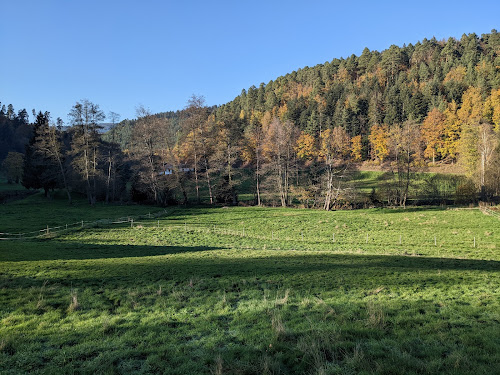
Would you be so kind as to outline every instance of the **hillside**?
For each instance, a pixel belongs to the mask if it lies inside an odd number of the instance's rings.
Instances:
[[[343,127],[351,137],[361,135],[363,144],[363,160],[371,157],[368,137],[374,125],[386,125],[401,124],[408,120],[422,123],[433,109],[455,116],[461,107],[465,93],[473,87],[479,96],[482,115],[491,123],[499,123],[499,119],[494,117],[494,105],[500,111],[497,91],[500,86],[500,34],[494,29],[489,35],[464,34],[460,40],[452,38],[446,40],[426,39],[413,45],[393,46],[381,52],[365,48],[360,56],[353,55],[347,58],[336,58],[329,62],[291,72],[272,81],[245,89],[234,100],[214,109],[216,119],[227,122],[241,134],[255,119],[278,117],[283,120],[289,120],[301,130],[317,138],[323,130],[335,127]],[[123,147],[129,143],[133,121],[124,120],[115,131]],[[157,114],[158,116],[178,121],[184,111]],[[454,150],[441,150],[439,157],[456,157],[456,146]]]
[[[490,95],[491,91],[500,87],[500,34],[493,30],[491,34],[485,34],[479,37],[475,34],[463,35],[460,40],[452,39],[439,41],[434,38],[402,47],[392,45],[389,49],[379,52],[365,48],[360,56],[353,55],[347,58],[336,58],[329,62],[291,72],[272,81],[251,87],[233,100],[219,108],[218,115],[229,113],[235,118],[249,119],[254,112],[270,112],[288,119],[295,123],[300,129],[312,134],[333,126],[343,126],[351,136],[368,133],[373,124],[388,124],[401,123],[409,119],[422,122],[432,108],[446,109],[448,104],[454,102],[460,107],[464,92],[471,87],[479,87],[483,100]]]

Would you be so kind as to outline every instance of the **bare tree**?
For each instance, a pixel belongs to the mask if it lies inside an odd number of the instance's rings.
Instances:
[[[405,207],[407,202],[410,184],[418,169],[421,158],[421,140],[420,131],[417,123],[410,119],[401,125],[396,125],[391,129],[389,143],[390,151],[393,161],[391,164],[391,172],[395,178],[394,190],[394,194],[390,194],[393,198],[395,204]]]
[[[296,156],[294,148],[299,135],[299,131],[297,127],[289,121],[282,122],[279,118],[274,118],[266,130],[263,147],[263,154],[266,159],[262,169],[265,169],[268,181],[273,185],[276,192],[278,193],[281,206],[286,207],[290,202],[290,183],[296,170],[294,166],[296,162]]]
[[[325,199],[323,209],[327,210],[331,209],[332,202],[336,202],[340,195],[342,182],[345,178],[350,165],[350,139],[346,131],[341,127],[337,127],[333,129],[328,129],[322,132],[321,137],[320,155],[324,161],[326,171],[325,180],[326,178]]]
[[[65,166],[65,153],[60,131],[55,126],[51,126],[47,125],[48,126],[39,128],[38,134],[36,136],[36,152],[40,153],[42,157],[54,160],[59,168],[60,174],[68,199],[68,203],[71,204],[72,200],[71,194],[67,178],[67,172]]]
[[[114,200],[115,199],[116,185],[116,159],[114,150],[116,150],[115,143],[116,145],[115,136],[115,128],[120,118],[119,114],[111,111],[109,114],[109,118],[111,121],[110,131],[111,133],[111,144],[107,145],[107,166],[106,189],[106,193],[105,200],[108,204],[111,194],[111,199]]]
[[[73,106],[69,114],[73,128],[72,153],[73,151],[73,165],[85,182],[88,201],[92,205],[96,204],[97,194],[98,167],[100,138],[99,131],[103,127],[99,124],[105,119],[104,111],[100,110],[99,106],[85,99]]]
[[[231,120],[227,118],[223,118],[216,122],[212,122],[213,126],[211,132],[213,135],[214,140],[212,145],[213,149],[210,160],[213,172],[217,172],[220,177],[216,191],[216,197],[219,202],[226,203],[237,204],[237,199],[235,173],[234,165],[238,158],[240,134],[236,131],[235,127],[231,125]]]
[[[133,130],[131,144],[131,150],[133,158],[137,163],[137,174],[139,179],[146,187],[155,203],[160,204],[163,200],[161,195],[160,176],[162,172],[162,164],[158,153],[161,149],[161,119],[160,119],[142,106],[137,109],[137,114],[138,120]]]
[[[261,188],[262,150],[264,139],[263,124],[254,116],[250,120],[250,125],[245,129],[244,136],[245,147],[243,149],[244,158],[245,160],[254,164],[255,168],[256,200],[258,206],[261,206]]]
[[[204,131],[204,127],[206,123],[208,115],[207,109],[205,105],[205,100],[203,96],[192,95],[187,104],[185,111],[185,117],[183,120],[183,126],[185,135],[184,139],[187,144],[194,173],[196,194],[197,203],[201,203],[200,192],[200,164],[204,162],[206,172],[208,169],[208,153]],[[209,173],[207,171],[206,174],[208,184],[211,203],[213,202],[212,192]]]
[[[171,168],[171,175],[167,180],[167,184],[171,190],[180,189],[183,197],[183,203],[188,204],[188,197],[186,187],[187,174],[182,169],[180,159],[181,161],[181,154],[179,141],[180,136],[178,127],[176,127],[173,121],[168,119],[163,119],[161,128],[162,134],[161,158],[164,169]]]

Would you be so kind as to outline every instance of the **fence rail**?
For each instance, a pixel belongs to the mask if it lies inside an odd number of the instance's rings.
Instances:
[[[128,223],[133,223],[139,220],[148,218],[149,219],[157,218],[165,216],[169,214],[167,210],[163,210],[153,213],[149,213],[145,215],[133,216],[128,216],[112,219],[101,219],[93,221],[88,221],[82,220],[74,223],[70,223],[52,227],[47,225],[45,228],[37,230],[19,233],[0,232],[0,240],[24,240],[45,238],[77,229],[97,227],[108,225]]]

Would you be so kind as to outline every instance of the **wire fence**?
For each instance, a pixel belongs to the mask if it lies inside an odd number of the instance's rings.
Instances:
[[[169,214],[167,210],[163,210],[153,213],[149,213],[145,215],[127,216],[114,219],[101,219],[93,221],[88,221],[82,220],[77,222],[51,227],[48,225],[44,228],[39,230],[16,233],[0,232],[0,240],[19,240],[40,239],[54,237],[59,234],[79,229],[101,227],[119,224],[129,223],[133,226],[138,223],[138,220],[159,218]]]
[[[500,212],[498,211],[493,210],[487,207],[482,207],[481,210],[484,214],[492,216],[498,218],[496,219],[500,219]]]
[[[127,226],[131,228],[156,228],[169,231],[183,231],[190,234],[198,233],[211,234],[260,240],[265,241],[299,243],[322,246],[326,244],[339,245],[372,246],[442,247],[476,248],[480,247],[493,249],[500,245],[484,236],[469,233],[466,238],[453,241],[443,239],[439,233],[405,233],[386,229],[382,235],[373,231],[364,231],[359,229],[348,233],[338,231],[327,234],[296,229],[283,229],[273,230],[269,228],[260,230],[252,228],[242,228],[236,229],[221,225],[202,223],[197,224],[185,222],[180,224],[178,220],[165,222],[158,219],[173,213],[163,209],[162,211],[135,216],[126,216],[114,219],[103,219],[92,221],[81,221],[52,227],[48,226],[39,230],[20,233],[0,233],[0,240],[22,240],[45,239],[53,238],[60,234],[88,228],[103,228],[111,226]],[[485,214],[500,219],[500,213],[487,207],[481,207],[481,211]]]
[[[376,233],[359,230],[349,233],[333,232],[329,235],[322,233],[320,235],[302,231],[297,231],[293,234],[284,230],[271,231],[267,230],[256,233],[255,230],[248,230],[244,228],[236,229],[221,226],[202,224],[198,225],[184,224],[167,224],[140,222],[135,223],[137,228],[157,227],[162,230],[175,231],[183,231],[189,234],[199,233],[204,234],[213,234],[221,236],[242,237],[264,241],[269,241],[277,243],[292,243],[297,245],[301,244],[309,246],[339,245],[358,246],[383,246],[431,248],[445,248],[449,247],[467,249],[478,248],[495,249],[499,244],[479,235],[470,234],[466,238],[456,241],[444,239],[437,234],[433,235],[429,233],[416,233],[412,236],[394,231],[385,231],[382,237]]]

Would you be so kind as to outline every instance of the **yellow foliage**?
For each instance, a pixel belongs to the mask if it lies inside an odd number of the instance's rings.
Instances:
[[[467,73],[467,71],[466,67],[461,66],[457,66],[459,67],[452,68],[448,73],[442,83],[446,83],[453,80],[454,81],[461,83],[464,79]]]
[[[314,158],[317,154],[316,146],[314,137],[302,131],[296,143],[295,149],[294,147],[296,153],[299,158],[310,159]]]
[[[483,115],[489,122],[494,124],[495,126],[494,130],[497,132],[500,132],[500,89],[492,90],[491,94],[486,101],[484,107]]]
[[[271,122],[274,115],[271,113],[267,111],[266,111],[263,116],[261,122],[262,125],[264,126],[268,126]]]
[[[462,123],[472,124],[479,123],[483,113],[483,103],[481,93],[479,88],[474,87],[470,87],[462,96],[462,106],[457,112],[458,117]]]
[[[341,127],[337,127],[333,129],[328,129],[322,132],[321,137],[321,143],[319,152],[319,156],[323,157],[328,163],[334,159],[343,159],[349,156],[350,150],[350,139],[346,131]]]
[[[379,63],[379,66],[378,64],[377,68],[375,73],[379,82],[379,83],[382,87],[385,85],[386,81],[386,76],[382,68]]]
[[[340,68],[337,73],[336,76],[337,79],[342,82],[346,82],[351,79],[350,78],[348,71],[344,68]]]
[[[278,112],[278,117],[282,120],[280,121],[285,121],[286,119],[287,114],[288,110],[287,105],[286,103],[279,107]]]
[[[354,160],[357,161],[361,161],[362,157],[362,146],[361,135],[357,135],[351,139],[351,154]]]
[[[389,153],[388,145],[389,139],[389,133],[388,129],[386,125],[378,125],[376,124],[372,126],[371,131],[369,136],[369,140],[371,147],[372,153],[374,158],[379,160],[382,163]]]
[[[457,114],[457,105],[455,101],[452,101],[452,103],[449,103],[444,113],[445,117],[444,128],[444,136],[443,140],[442,149],[440,149],[440,152],[443,157],[449,156],[455,158],[457,153],[459,138],[460,140],[461,128],[460,121]]]
[[[422,138],[426,147],[424,151],[424,156],[428,158],[432,158],[434,162],[435,157],[440,155],[444,148],[444,142],[445,126],[446,116],[442,113],[436,108],[435,108],[429,112],[422,124],[421,129]]]

